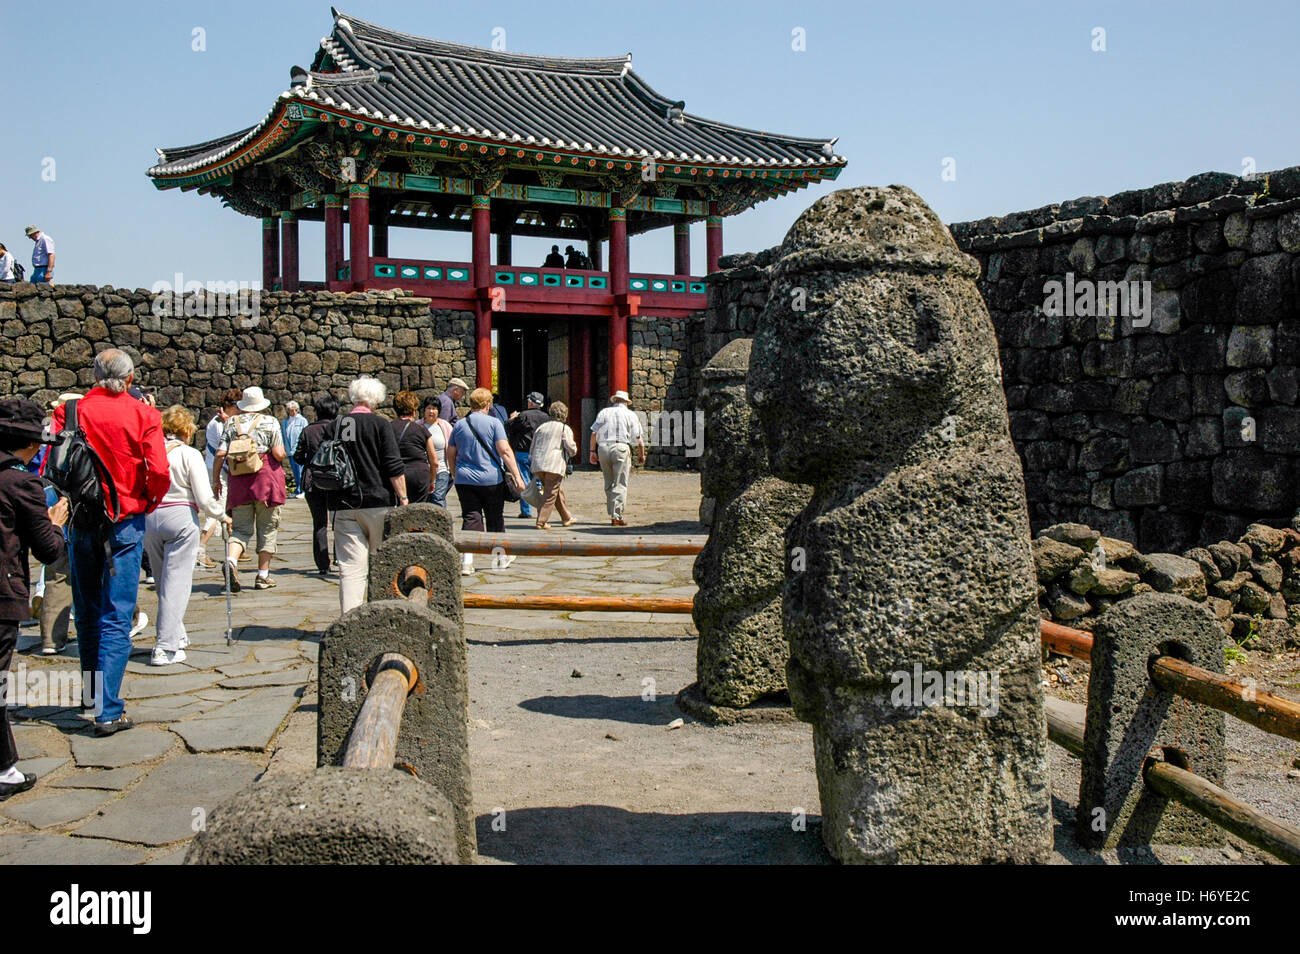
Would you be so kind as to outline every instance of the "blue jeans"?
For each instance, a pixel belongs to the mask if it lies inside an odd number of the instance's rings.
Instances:
[[[70,529],[70,574],[84,687],[95,686],[95,673],[102,674],[103,696],[88,703],[95,706],[97,722],[109,722],[123,715],[124,704],[120,697],[121,685],[132,647],[130,633],[138,592],[146,517],[141,514],[123,520],[101,531],[89,531],[79,528]]]
[[[435,476],[434,484],[428,499],[430,503],[446,508],[446,498],[450,485],[450,474],[446,468],[442,467]]]
[[[295,494],[300,494],[303,492],[302,483],[302,477],[303,465],[290,458],[294,482]]]
[[[523,452],[515,451],[515,457],[525,488],[532,482],[532,474],[530,468],[530,452]],[[520,517],[526,517],[531,516],[532,512],[528,503],[521,498],[520,501]]]
[[[48,281],[47,276],[47,266],[38,266],[33,268],[32,276],[30,280],[33,283],[44,283]]]

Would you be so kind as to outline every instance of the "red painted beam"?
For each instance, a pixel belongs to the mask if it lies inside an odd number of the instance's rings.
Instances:
[[[370,268],[369,186],[362,184],[353,184],[349,188],[350,275],[353,289],[362,290],[369,286]]]

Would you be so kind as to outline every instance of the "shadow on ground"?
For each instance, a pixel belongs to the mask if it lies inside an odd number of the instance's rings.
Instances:
[[[518,706],[529,711],[566,718],[608,720],[634,724],[664,726],[681,717],[672,694],[661,695],[652,700],[646,700],[639,696],[610,696],[589,694],[570,696],[542,696],[521,701]]]
[[[675,814],[630,811],[612,806],[583,805],[570,807],[538,807],[482,814],[476,820],[479,855],[483,858],[512,863],[581,864],[830,864],[821,841],[819,816],[808,816],[806,830],[795,831],[789,813],[734,812]]]

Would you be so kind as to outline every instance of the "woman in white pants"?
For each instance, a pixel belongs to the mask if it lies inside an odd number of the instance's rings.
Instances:
[[[161,666],[183,661],[188,640],[184,624],[184,617],[191,595],[196,554],[199,546],[199,512],[228,524],[230,519],[212,493],[209,475],[202,453],[190,445],[196,428],[194,416],[182,405],[173,405],[162,413],[162,425],[172,484],[157,508],[146,517],[144,545],[156,578],[159,604],[156,645],[150,660],[152,665]]]

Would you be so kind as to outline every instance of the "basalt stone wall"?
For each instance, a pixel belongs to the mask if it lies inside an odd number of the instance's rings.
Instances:
[[[1297,405],[1300,340],[1296,295],[1300,274],[1300,172],[1300,167],[1245,179],[1215,172],[1109,197],[1086,197],[1036,210],[950,226],[955,239],[983,266],[979,285],[997,329],[1012,432],[1023,461],[1034,529],[1065,521],[1081,522],[1147,551],[1172,551],[1240,536],[1254,520],[1283,526],[1295,510],[1300,463],[1300,409]],[[1120,306],[1107,315],[1087,300],[1087,286],[1103,282],[1149,282],[1150,312]],[[1072,283],[1076,314],[1059,314],[1049,306],[1047,282]]]
[[[206,419],[226,388],[260,385],[279,414],[288,400],[297,399],[311,417],[310,399],[326,389],[340,396],[356,376],[369,373],[383,381],[391,393],[405,387],[424,397],[441,391],[450,377],[475,378],[473,313],[429,310],[429,300],[392,293],[271,292],[260,295],[258,318],[210,316],[177,301],[176,318],[154,314],[155,295],[144,289],[20,283],[0,287],[0,395],[19,394],[43,402],[66,390],[92,386],[91,358],[110,345],[125,350],[136,361],[139,383],[155,392],[159,406],[180,402]]]

